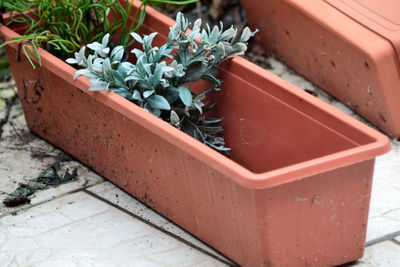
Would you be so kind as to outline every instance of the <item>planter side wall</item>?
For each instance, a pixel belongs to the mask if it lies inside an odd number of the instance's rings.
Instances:
[[[247,17],[251,25],[260,29],[259,40],[270,51],[274,52],[277,57],[361,115],[375,125],[393,137],[400,137],[400,120],[397,115],[400,110],[400,89],[398,85],[400,81],[397,59],[392,46],[389,42],[322,1],[274,0],[263,1],[255,0],[247,0],[241,2],[246,10]]]
[[[33,70],[26,61],[16,62],[16,50],[7,48],[22,104],[29,128],[40,136],[59,147],[145,203],[214,247],[243,266],[289,265],[294,266],[309,264],[318,265],[335,265],[361,258],[363,250],[374,161],[370,160],[324,173],[284,185],[262,190],[247,189],[234,183],[227,177],[189,155],[175,145],[164,141],[161,137],[147,130],[96,100],[51,72],[41,68]]]

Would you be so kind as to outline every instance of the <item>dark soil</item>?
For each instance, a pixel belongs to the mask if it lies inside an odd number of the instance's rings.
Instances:
[[[26,183],[20,183],[16,189],[3,200],[3,204],[8,207],[14,207],[20,205],[25,204],[30,202],[29,196],[33,195],[37,191],[46,189],[50,187],[56,187],[60,185],[77,179],[78,174],[76,168],[70,173],[68,169],[64,173],[60,173],[60,161],[56,161],[40,173],[38,177],[30,180]]]

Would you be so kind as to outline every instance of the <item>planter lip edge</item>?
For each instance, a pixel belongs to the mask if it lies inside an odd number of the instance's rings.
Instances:
[[[315,175],[325,172],[370,160],[391,150],[391,147],[389,141],[382,144],[376,144],[374,150],[368,148],[358,147],[331,154],[325,156],[291,165],[268,172],[268,176],[266,177],[262,174],[258,174],[260,179],[258,184],[253,188],[261,189],[280,185],[298,180],[302,180]],[[289,173],[292,177],[288,178]]]
[[[129,102],[129,106],[119,106],[123,111],[125,117],[129,112],[130,115],[140,119],[134,121],[147,129],[160,136],[164,133],[170,134],[171,131],[175,131],[169,138],[168,142],[177,141],[185,145],[181,149],[185,152],[211,165],[218,171],[231,175],[231,179],[235,182],[247,188],[260,189],[271,187],[280,184],[290,182],[316,174],[331,169],[349,165],[358,161],[366,160],[366,157],[371,158],[384,153],[390,150],[389,140],[381,134],[373,136],[375,142],[313,159],[304,161],[269,171],[260,173],[253,172],[232,160],[224,156],[189,136],[165,122],[155,117],[116,94],[108,92],[91,92],[87,90],[90,86],[88,78],[80,77],[75,81],[72,79],[75,69],[71,66],[42,49],[38,49],[42,57],[43,66],[51,65],[49,70],[59,76],[66,77],[69,83],[79,88],[80,90],[120,113],[122,111],[115,109],[114,105],[124,101]],[[262,69],[264,73],[269,73],[266,76],[274,81],[284,82],[284,89],[291,89],[290,93],[294,93],[302,99],[315,106],[315,98],[309,95],[310,99],[303,99],[307,94],[301,94],[302,90],[267,71]],[[235,57],[234,61],[240,64],[247,60],[240,57]],[[12,32],[16,33],[4,25],[0,25],[0,31],[7,29]],[[325,112],[330,111],[325,108],[319,109]],[[50,63],[52,58],[56,59],[56,62]],[[157,129],[157,132],[152,131],[150,128]],[[329,105],[319,100],[321,102],[331,108]],[[367,135],[372,136],[369,130]],[[50,55],[50,60],[46,58]],[[343,117],[339,119],[343,122]],[[365,157],[365,153],[370,154]],[[159,125],[160,121],[164,122]],[[61,62],[65,64],[58,64]]]

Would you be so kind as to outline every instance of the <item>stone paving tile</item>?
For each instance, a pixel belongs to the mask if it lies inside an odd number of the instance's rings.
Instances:
[[[168,224],[169,220],[161,216],[151,209],[148,208],[140,202],[109,182],[104,182],[87,188],[87,190],[131,212],[137,215],[145,220],[150,222],[158,226],[162,226]]]
[[[10,116],[11,120],[2,127],[3,131],[0,140],[0,178],[0,190],[0,216],[28,207],[30,205],[23,205],[16,208],[8,208],[3,205],[2,200],[6,197],[6,193],[10,193],[16,189],[19,183],[25,183],[29,180],[35,178],[44,170],[53,163],[57,161],[61,162],[63,170],[69,169],[71,172],[74,168],[78,168],[78,180],[61,185],[56,188],[50,188],[46,190],[38,191],[35,195],[31,197],[31,204],[36,204],[84,187],[96,184],[103,181],[103,178],[91,171],[86,167],[79,163],[71,159],[64,153],[32,133],[28,129],[19,102],[12,108]]]
[[[9,215],[0,218],[0,266],[107,266],[225,266],[224,264],[154,228],[111,206],[106,203],[95,198],[84,192],[77,192],[34,207],[16,216]]]
[[[385,184],[386,177],[379,172],[375,170],[371,199],[372,201],[370,207],[370,217],[372,218],[380,216],[383,216],[389,212],[396,209],[400,209],[400,199],[399,197],[400,191],[397,187],[395,184],[391,185]],[[376,166],[380,168],[380,165],[377,161]],[[400,180],[400,174],[395,176]]]
[[[365,249],[365,253],[362,259],[360,259],[357,263],[351,266],[364,267],[391,267],[400,266],[400,246],[390,241],[383,241],[385,242],[378,243],[368,247]]]
[[[367,230],[367,234],[366,241],[367,243],[377,239],[393,233],[396,232],[400,231],[400,220],[398,220],[387,217],[377,216],[379,217],[369,218],[368,223]]]
[[[368,225],[367,230],[367,242],[395,232],[400,231],[400,145],[392,141],[392,151],[386,154],[376,158],[374,177],[372,189],[371,200]]]
[[[133,213],[147,221],[171,233],[204,250],[208,252],[225,261],[230,262],[225,257],[202,242],[175,224],[143,204],[120,189],[111,183],[109,182],[104,182],[88,188],[87,190]]]

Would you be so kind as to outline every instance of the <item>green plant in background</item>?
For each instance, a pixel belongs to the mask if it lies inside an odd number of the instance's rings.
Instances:
[[[37,49],[41,47],[63,59],[71,56],[84,45],[100,40],[107,32],[113,38],[117,30],[121,33],[117,44],[125,47],[129,47],[132,41],[129,41],[129,33],[133,31],[138,31],[144,20],[146,12],[145,11],[146,6],[151,3],[162,3],[178,5],[184,5],[196,2],[197,0],[142,0],[140,7],[136,12],[133,21],[128,20],[132,9],[133,1],[127,1],[126,5],[122,5],[119,0],[9,0],[0,0],[0,10],[9,10],[11,18],[7,25],[17,23],[26,25],[27,29],[21,37],[12,40],[1,45],[0,48],[11,43],[22,43],[22,49],[34,69],[35,67],[30,57],[36,58],[41,64],[39,55]],[[27,44],[32,45],[31,48]]]
[[[0,48],[0,81],[1,81],[11,73],[11,71],[8,60],[5,50],[5,48]]]
[[[112,49],[108,46],[110,38],[108,34],[103,37],[101,43],[97,42],[91,43],[87,47],[94,52],[86,56],[86,47],[82,47],[79,52],[75,52],[75,58],[70,58],[66,61],[71,64],[77,64],[84,68],[77,70],[74,78],[83,75],[91,79],[91,85],[90,90],[96,91],[107,90],[117,93],[164,120],[205,144],[227,155],[230,149],[225,146],[225,140],[219,135],[223,130],[221,126],[222,118],[212,118],[202,115],[211,109],[213,105],[206,102],[206,95],[212,91],[218,91],[222,81],[217,78],[218,66],[222,63],[232,58],[232,55],[242,55],[247,49],[247,41],[256,33],[246,27],[239,38],[237,38],[237,30],[232,27],[223,31],[223,25],[215,26],[211,29],[209,25],[205,29],[201,29],[201,18],[195,21],[191,32],[189,32],[189,23],[182,13],[178,13],[175,26],[171,27],[167,43],[159,47],[153,47],[152,42],[157,33],[141,36],[134,32],[131,33],[132,37],[142,45],[142,50],[136,48],[131,51],[137,58],[136,65],[123,60],[124,46],[117,46]],[[190,90],[190,83],[202,79],[211,82],[211,87],[207,90],[198,94]],[[200,38],[199,44],[195,41]]]

